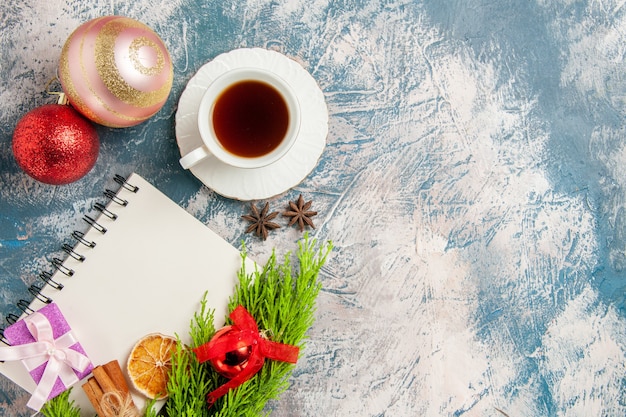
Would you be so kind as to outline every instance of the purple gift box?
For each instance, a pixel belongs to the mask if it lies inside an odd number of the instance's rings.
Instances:
[[[52,329],[53,338],[56,340],[72,331],[58,307],[54,302],[41,308],[37,312],[42,314],[48,321]],[[27,326],[24,319],[18,321],[4,330],[4,336],[11,346],[23,345],[32,343],[37,341]],[[29,360],[22,360],[34,381],[38,384],[41,380],[47,365],[48,361],[42,363],[32,369],[29,365]],[[55,397],[67,389],[60,377],[57,377],[53,387],[48,397],[50,399]],[[80,380],[90,374],[94,366],[90,362],[88,367],[82,372],[72,369],[78,380]],[[78,341],[68,348],[86,356],[88,356]]]

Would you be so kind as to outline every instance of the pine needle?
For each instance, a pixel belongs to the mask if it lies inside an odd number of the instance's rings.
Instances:
[[[69,397],[72,387],[45,403],[40,412],[42,414],[46,417],[81,417],[80,409],[73,400],[70,401]]]
[[[206,395],[217,384],[217,377],[212,375],[209,365],[198,363],[195,354],[182,343],[179,339],[171,360],[172,367],[169,377],[167,386],[169,398],[166,404],[166,410],[169,416],[190,417],[197,417],[208,416],[209,412],[206,401]],[[201,302],[200,312],[195,313],[190,325],[190,334],[193,344],[191,348],[199,346],[209,341],[215,332],[214,324],[214,312],[207,308],[206,291]]]

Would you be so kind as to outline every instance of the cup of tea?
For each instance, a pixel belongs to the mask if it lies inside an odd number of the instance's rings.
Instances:
[[[256,68],[240,68],[228,71],[214,80],[208,87],[201,100],[198,113],[198,127],[203,144],[180,158],[181,167],[188,169],[209,157],[214,157],[226,164],[240,168],[259,168],[276,162],[286,154],[295,142],[299,131],[301,115],[298,99],[292,87],[278,75],[270,71]]]

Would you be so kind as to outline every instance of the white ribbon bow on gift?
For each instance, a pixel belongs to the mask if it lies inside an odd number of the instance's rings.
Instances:
[[[5,347],[0,347],[0,360],[9,361],[22,360],[29,372],[47,362],[44,372],[41,379],[27,404],[32,409],[39,411],[48,398],[58,377],[67,388],[79,381],[73,369],[79,372],[84,372],[91,363],[88,357],[68,347],[78,343],[71,331],[66,333],[55,340],[50,322],[43,314],[35,312],[23,319],[28,329],[36,341],[28,344]]]

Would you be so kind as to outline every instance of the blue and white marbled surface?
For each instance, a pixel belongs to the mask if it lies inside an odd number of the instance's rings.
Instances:
[[[27,290],[74,229],[83,228],[79,220],[101,196],[113,173],[125,175],[136,171],[234,245],[244,239],[252,257],[261,263],[271,252],[293,250],[300,235],[296,229],[281,228],[264,241],[243,233],[247,225],[239,219],[249,204],[220,197],[180,168],[174,132],[175,106],[186,83],[202,65],[219,54],[242,46],[275,49],[300,62],[319,83],[330,109],[327,146],[317,167],[299,186],[268,201],[277,209],[302,193],[317,209],[315,238],[334,241],[335,249],[321,276],[324,288],[319,298],[318,317],[288,391],[271,406],[272,416],[626,416],[626,65],[626,3],[622,0],[441,1],[217,0],[132,1],[4,0],[0,8],[0,313],[17,313],[16,300],[30,297]],[[168,104],[148,122],[130,129],[98,128],[102,148],[96,167],[78,183],[59,187],[45,185],[28,178],[15,164],[11,151],[12,130],[26,111],[52,100],[43,90],[56,71],[60,51],[69,34],[84,21],[107,14],[126,15],[148,24],[165,40],[174,61],[174,85]],[[27,416],[27,396],[4,378],[0,379],[0,415]]]

